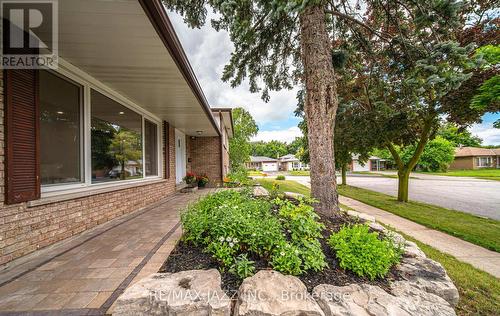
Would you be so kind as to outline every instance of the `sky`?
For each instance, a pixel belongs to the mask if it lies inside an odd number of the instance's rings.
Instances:
[[[259,133],[253,140],[261,140],[265,141],[276,140],[291,142],[297,137],[302,135],[297,125],[300,121],[293,113],[297,104],[296,99],[297,89],[279,91],[270,93],[270,100],[267,104],[262,100],[259,93],[250,93],[248,81],[233,89],[230,84],[221,80],[224,66],[228,63],[233,47],[227,32],[223,31],[217,32],[209,25],[210,13],[207,19],[208,23],[200,29],[191,29],[183,21],[182,17],[175,13],[169,11],[169,16],[200,84],[209,103],[213,107],[242,107],[249,111],[259,126]],[[500,113],[488,114],[483,117],[483,123],[474,125],[470,129],[473,134],[483,139],[483,145],[500,145],[500,129],[493,129],[493,122],[500,119]]]

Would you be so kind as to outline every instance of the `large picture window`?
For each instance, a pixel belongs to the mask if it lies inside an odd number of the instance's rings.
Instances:
[[[42,185],[64,184],[82,182],[82,167],[81,118],[81,100],[82,88],[67,79],[44,70],[39,72],[40,122],[40,161],[41,181]]]
[[[92,183],[143,178],[142,125],[142,117],[138,114],[94,90],[92,90],[91,97],[91,138],[92,168]]]
[[[40,168],[42,193],[53,193],[76,189],[83,189],[94,185],[103,186],[121,182],[156,178],[161,175],[160,136],[159,121],[136,105],[97,82],[90,82],[67,70],[54,71],[39,70],[40,144]]]

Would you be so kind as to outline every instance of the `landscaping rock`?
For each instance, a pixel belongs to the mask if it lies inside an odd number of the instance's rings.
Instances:
[[[299,193],[293,192],[284,192],[285,197],[291,198],[294,199],[304,198],[306,196],[304,195]]]
[[[379,232],[380,233],[385,233],[387,231],[385,227],[380,224],[376,222],[370,222],[369,225],[369,227],[375,231]]]
[[[231,301],[221,289],[221,277],[219,272],[214,269],[209,270],[197,270],[183,271],[175,274],[163,273],[154,274],[140,281],[126,290],[118,299],[116,303],[113,315],[164,315],[175,316],[180,315],[184,316],[199,315],[228,316],[231,312]]]
[[[308,292],[306,287],[298,278],[291,276],[286,276],[276,271],[268,270],[262,270],[253,276],[244,280],[239,289],[239,297],[235,307],[234,315],[259,316],[276,316],[280,315],[285,316],[312,316],[325,315],[320,307]]]
[[[400,234],[393,231],[389,231],[387,234],[388,237],[391,238],[394,244],[400,247],[405,247],[406,241],[404,237]]]
[[[385,315],[392,316],[455,315],[453,310],[446,301],[432,294],[425,293],[418,289],[414,288],[408,289],[413,294],[399,297],[389,294],[379,287],[366,284],[354,284],[347,286],[340,287],[324,284],[314,288],[313,295],[327,316],[349,316],[353,315],[360,316],[365,316],[374,315],[381,316]]]
[[[404,281],[396,281],[391,284],[391,293],[403,301],[413,305],[418,309],[423,310],[428,310],[428,313],[420,313],[423,315],[455,315],[455,312],[452,306],[445,300],[437,295],[423,291],[417,288],[412,286],[408,283]],[[429,311],[433,311],[432,313]]]
[[[349,210],[348,209],[347,213],[349,216],[365,220],[365,221],[374,223],[376,220],[375,221],[375,217],[372,216],[367,214],[355,211]]]
[[[414,258],[404,258],[397,268],[401,276],[409,285],[429,293],[432,293],[444,299],[453,307],[457,305],[459,298],[459,294],[457,289],[440,263],[424,257],[419,256]]]
[[[264,187],[260,186],[254,186],[253,191],[253,195],[256,197],[266,197],[270,195],[268,191]]]
[[[404,252],[405,256],[414,258],[419,257],[427,258],[424,252],[418,247],[416,243],[410,241],[406,241],[405,244]]]

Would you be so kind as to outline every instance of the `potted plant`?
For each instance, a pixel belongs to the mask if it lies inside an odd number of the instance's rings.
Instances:
[[[209,179],[207,175],[201,175],[197,177],[198,188],[199,187],[201,188],[206,186],[206,185],[209,181]]]
[[[190,187],[194,187],[197,183],[197,178],[195,174],[189,171],[183,179],[184,182]]]

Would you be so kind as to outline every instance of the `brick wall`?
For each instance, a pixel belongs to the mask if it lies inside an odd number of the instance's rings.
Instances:
[[[449,169],[474,169],[475,167],[475,165],[473,157],[456,157],[452,163],[450,164]]]
[[[206,174],[210,180],[210,185],[214,186],[220,184],[222,179],[221,170],[221,148],[220,137],[196,137],[190,139],[190,151],[189,155],[191,158],[191,171],[197,174]]]
[[[0,72],[0,264],[4,264],[12,260],[30,253],[36,250],[50,245],[56,242],[80,233],[112,219],[137,210],[157,201],[175,192],[175,143],[174,128],[170,127],[170,146],[169,150],[170,160],[170,178],[161,182],[124,189],[71,200],[31,207],[26,203],[11,205],[5,205],[4,149],[5,145],[4,139],[4,113],[3,72]]]

